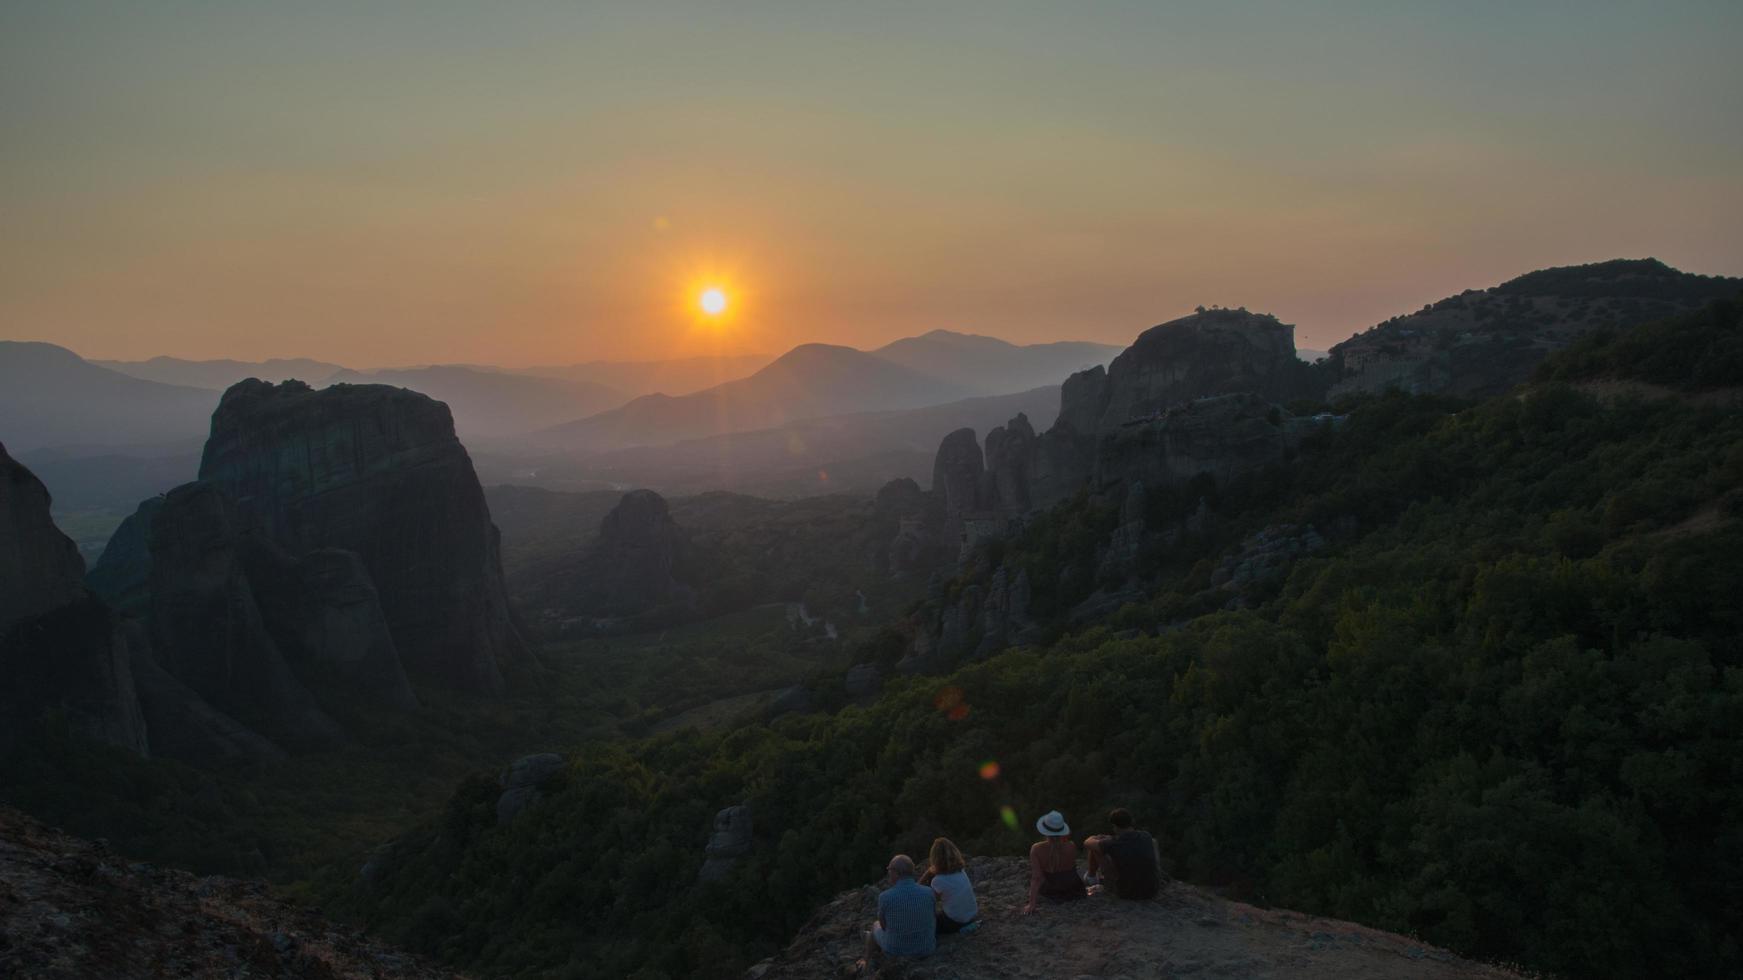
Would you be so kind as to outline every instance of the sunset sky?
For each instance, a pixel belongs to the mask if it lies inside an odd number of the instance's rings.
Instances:
[[[1652,255],[1690,272],[1743,275],[1743,2],[1415,3],[1105,3],[512,3],[0,2],[0,338],[49,340],[95,358],[315,356],[356,366],[461,361],[513,364],[780,350],[808,340],[867,346],[940,327],[1030,341],[1082,338],[1117,343],[1199,304],[1245,305],[1297,324],[1297,344],[1316,348],[1441,296],[1548,265]],[[695,299],[703,285],[723,285],[733,302],[718,325],[701,325]]]

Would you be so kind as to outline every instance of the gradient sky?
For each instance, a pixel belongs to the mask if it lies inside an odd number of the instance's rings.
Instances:
[[[1538,267],[1651,254],[1689,272],[1743,274],[1743,2],[1203,3],[746,3],[144,2],[0,2],[0,338],[50,340],[95,358],[316,356],[357,366],[452,361],[523,363],[781,349],[810,340],[867,346],[940,327],[1028,341],[1074,338],[1120,343],[1199,304],[1243,305],[1296,323],[1299,346],[1320,348],[1391,315]],[[702,277],[724,278],[734,291],[735,313],[720,329],[699,328],[690,303]]]

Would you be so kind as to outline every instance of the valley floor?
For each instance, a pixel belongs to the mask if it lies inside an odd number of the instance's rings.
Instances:
[[[1495,967],[1474,963],[1409,938],[1349,923],[1231,902],[1179,882],[1168,883],[1156,901],[1128,903],[1104,896],[1040,908],[1034,915],[1021,915],[1028,882],[1027,861],[1021,858],[976,858],[968,866],[980,903],[983,926],[971,935],[941,937],[938,952],[925,959],[888,962],[876,976],[896,980],[1053,980],[1226,977],[1320,980],[1502,980],[1519,976]],[[784,953],[752,969],[747,976],[761,980],[801,980],[850,976],[863,947],[862,933],[875,916],[876,889],[869,887],[843,894],[822,908]]]

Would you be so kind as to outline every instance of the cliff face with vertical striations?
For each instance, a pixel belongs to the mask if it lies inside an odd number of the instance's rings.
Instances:
[[[330,547],[356,553],[374,584],[387,625],[408,671],[454,689],[483,693],[502,692],[505,672],[536,665],[511,615],[502,579],[498,536],[468,454],[456,437],[448,407],[416,392],[379,385],[338,385],[318,391],[295,381],[275,385],[249,379],[228,389],[215,412],[199,475],[234,500],[243,525],[295,557]]]
[[[71,727],[98,739],[143,753],[147,750],[147,735],[135,694],[126,637],[108,609],[83,586],[84,564],[74,543],[56,528],[50,516],[50,496],[41,481],[0,446],[0,742],[49,713],[60,714]]]

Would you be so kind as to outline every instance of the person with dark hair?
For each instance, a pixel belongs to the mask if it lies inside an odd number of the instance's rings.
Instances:
[[[1114,808],[1107,817],[1114,831],[1113,835],[1095,835],[1086,840],[1085,849],[1088,854],[1088,880],[1092,885],[1099,882],[1101,892],[1111,891],[1121,899],[1150,900],[1158,894],[1162,877],[1158,849],[1152,835],[1136,828],[1130,812],[1124,808]]]

